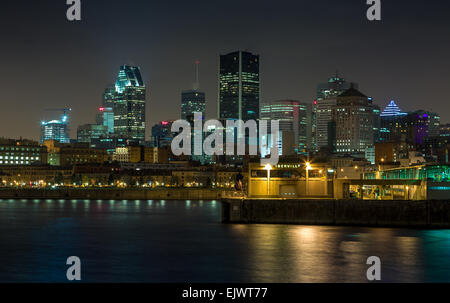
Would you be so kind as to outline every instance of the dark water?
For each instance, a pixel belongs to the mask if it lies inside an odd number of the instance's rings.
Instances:
[[[334,227],[278,225],[225,225],[220,223],[221,206],[217,201],[118,201],[0,200],[0,282],[66,282],[67,256],[79,256],[82,263],[82,281],[87,282],[366,282],[366,259],[370,256],[380,256],[382,264],[382,282],[450,282],[450,230],[415,230],[380,228]]]

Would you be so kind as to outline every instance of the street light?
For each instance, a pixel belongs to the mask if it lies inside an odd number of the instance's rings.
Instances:
[[[306,185],[305,183],[306,189],[306,195],[308,198],[309,194],[309,170],[312,170],[312,167],[310,162],[306,162],[305,164],[306,168]]]
[[[272,166],[269,164],[265,164],[267,165],[263,168],[266,170],[267,170],[267,194],[269,197],[270,193],[270,171],[272,170]]]

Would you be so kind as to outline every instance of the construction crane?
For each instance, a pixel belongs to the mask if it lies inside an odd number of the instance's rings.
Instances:
[[[63,122],[67,122],[67,112],[68,112],[72,111],[72,108],[53,108],[55,109],[49,108],[51,109],[46,109],[43,111],[58,111],[63,112],[62,121]]]

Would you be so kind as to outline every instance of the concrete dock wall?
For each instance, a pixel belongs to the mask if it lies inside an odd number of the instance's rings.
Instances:
[[[450,201],[397,201],[325,200],[247,200],[229,199],[222,201],[223,209],[222,216],[223,222],[236,223],[258,223],[320,225],[344,225],[377,226],[420,227],[427,227],[446,228],[450,227]]]
[[[120,199],[131,200],[212,200],[225,198],[231,193],[227,191],[202,189],[113,189],[108,188],[76,189],[12,189],[2,188],[0,191],[0,199],[78,199],[101,200],[116,200]]]

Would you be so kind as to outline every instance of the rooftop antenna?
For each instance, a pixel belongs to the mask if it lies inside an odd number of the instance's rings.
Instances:
[[[194,85],[194,90],[198,90],[199,88],[199,61],[198,58],[195,62],[195,80],[196,78]]]

